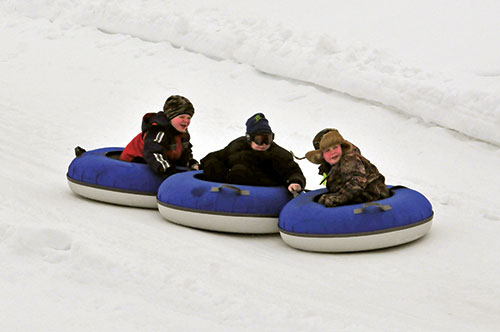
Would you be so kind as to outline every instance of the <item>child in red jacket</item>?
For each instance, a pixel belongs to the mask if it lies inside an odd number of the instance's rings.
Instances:
[[[188,129],[191,119],[194,114],[194,107],[188,99],[182,96],[174,95],[168,98],[165,103],[162,111],[155,113],[148,113],[143,116],[142,127],[142,132],[137,135],[125,148],[119,158],[124,161],[139,162],[146,162],[152,170],[160,176],[167,177],[176,172],[176,166],[186,167],[192,169],[198,169],[198,162],[193,159],[189,134]]]

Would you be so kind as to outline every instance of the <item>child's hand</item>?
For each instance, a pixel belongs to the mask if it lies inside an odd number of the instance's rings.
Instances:
[[[297,183],[292,183],[288,186],[288,190],[293,193],[294,192],[300,193],[298,192],[302,191],[302,189],[301,185],[300,185]]]
[[[192,170],[199,170],[199,164],[197,163],[190,166],[191,171]]]

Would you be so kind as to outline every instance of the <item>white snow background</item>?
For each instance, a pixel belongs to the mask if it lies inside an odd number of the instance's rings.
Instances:
[[[497,331],[500,324],[500,22],[498,1],[441,0],[263,1],[198,0],[194,1],[98,0],[0,0],[0,156],[1,160],[0,247],[0,331]],[[165,99],[175,93],[188,97],[197,109],[190,128],[195,156],[198,160],[245,132],[244,121],[257,111],[266,114],[279,144],[300,156],[312,149],[311,138],[324,127],[335,127],[386,175],[386,183],[405,185],[422,193],[432,202],[435,215],[430,233],[418,241],[390,249],[348,254],[320,254],[296,250],[286,245],[277,234],[260,236],[224,234],[182,227],[164,220],[156,210],[129,208],[87,200],[70,192],[65,175],[76,145],[89,149],[125,145],[139,132],[142,114],[161,110]],[[310,190],[320,188],[316,166],[300,160]]]

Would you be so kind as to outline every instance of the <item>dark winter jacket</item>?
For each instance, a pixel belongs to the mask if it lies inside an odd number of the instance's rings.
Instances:
[[[332,165],[327,176],[327,185],[328,193],[321,195],[318,202],[328,207],[368,202],[389,197],[389,192],[385,184],[385,178],[371,162],[361,155],[356,148],[351,151],[342,155],[341,159],[336,164]]]
[[[189,167],[197,163],[192,157],[192,146],[189,141],[191,136],[187,133],[180,133],[173,127],[162,112],[156,113],[148,113],[144,115],[142,123],[142,132],[135,137],[125,148],[121,154],[120,159],[126,161],[145,161],[154,172],[162,176],[168,176],[176,172],[176,166]]]
[[[305,178],[298,164],[294,162],[292,154],[273,142],[267,151],[256,151],[251,148],[247,138],[243,136],[236,139],[223,149],[210,153],[201,160],[200,168],[204,171],[203,175],[206,180],[217,182],[248,185],[263,186],[287,186],[291,183],[299,183],[304,189],[306,182]]]

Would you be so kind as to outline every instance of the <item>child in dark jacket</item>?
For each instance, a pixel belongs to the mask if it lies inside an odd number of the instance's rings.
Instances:
[[[294,162],[292,154],[278,145],[273,141],[274,135],[264,114],[258,113],[248,119],[246,123],[246,136],[239,137],[231,142],[223,149],[210,153],[201,160],[201,167],[204,179],[209,181],[256,186],[286,186],[290,192],[300,192],[305,186],[306,180],[298,164]]]
[[[194,114],[194,107],[188,99],[182,96],[174,95],[168,98],[165,103],[162,111],[155,113],[148,113],[143,116],[142,127],[142,132],[137,135],[125,148],[119,158],[124,161],[139,162],[146,162],[151,169],[160,176],[167,177],[179,171],[176,166],[183,168],[197,169],[198,165],[197,161],[193,159],[189,134],[188,129],[191,119]]]
[[[381,199],[389,197],[389,192],[385,184],[385,178],[371,162],[361,155],[360,151],[349,142],[344,139],[336,129],[329,129],[326,133],[319,132],[317,136],[322,134],[320,139],[318,148],[307,153],[306,157],[310,162],[320,165],[320,171],[328,171],[326,178],[328,192],[320,196],[318,203],[325,205],[327,207],[333,207],[343,205],[362,203]]]

